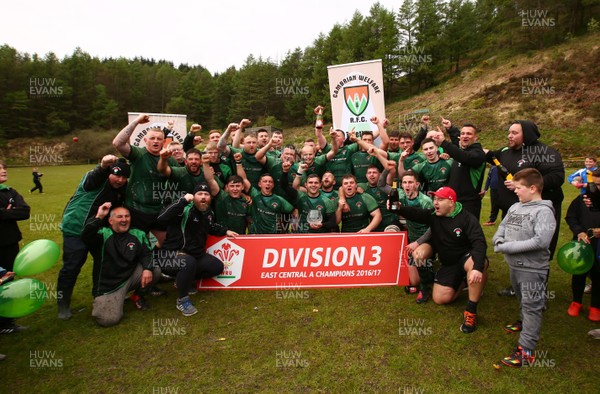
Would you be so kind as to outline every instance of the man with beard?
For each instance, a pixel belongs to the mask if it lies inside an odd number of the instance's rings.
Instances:
[[[212,277],[220,274],[224,268],[223,262],[211,255],[206,253],[206,239],[209,234],[219,236],[226,235],[232,237],[238,234],[215,222],[213,213],[210,208],[211,200],[211,194],[209,186],[205,183],[199,183],[194,190],[194,194],[188,193],[173,204],[163,210],[159,216],[159,220],[168,224],[167,231],[167,237],[162,248],[154,251],[154,263],[169,275],[176,276],[175,281],[178,293],[176,307],[185,316],[192,316],[198,312],[189,298],[189,291],[194,285],[195,280]]]
[[[177,167],[171,168],[168,164],[167,160],[170,156],[170,151],[167,149],[163,149],[160,154],[161,155],[157,167],[160,173],[168,177],[170,182],[175,185],[178,193],[168,200],[177,200],[185,194],[190,193],[196,188],[196,185],[202,182],[206,182],[210,185],[213,195],[217,194],[219,190],[219,185],[211,183],[214,179],[214,174],[210,166],[210,156],[204,155],[196,149],[192,147],[187,154],[185,168]]]
[[[494,166],[493,159],[495,158],[507,169],[510,174],[514,174],[524,168],[535,168],[543,175],[544,187],[542,194],[542,199],[552,201],[555,215],[556,227],[550,246],[550,260],[552,260],[557,243],[560,225],[561,205],[564,198],[562,187],[565,177],[564,165],[560,154],[553,148],[539,141],[540,133],[537,126],[534,122],[526,120],[518,120],[511,123],[508,136],[508,146],[499,150],[486,152],[486,160]],[[507,180],[506,175],[499,171],[498,198],[498,204],[504,218],[508,209],[519,200],[514,192],[515,187],[512,180]],[[499,295],[511,296],[515,295],[514,290],[509,287],[499,291]]]
[[[321,178],[321,193],[332,201],[336,201],[338,198],[338,190],[333,187],[336,185],[335,177],[331,171],[326,171]],[[297,190],[301,190],[301,187],[296,187],[295,183],[294,186]]]
[[[485,154],[478,140],[479,129],[472,124],[468,123],[463,125],[460,131],[459,142],[459,147],[445,140],[444,135],[441,131],[433,132],[433,138],[437,145],[444,149],[444,152],[449,154],[453,161],[447,185],[456,191],[458,200],[462,205],[464,209],[470,212],[479,220],[481,207],[481,197],[479,194],[483,181],[485,169]]]

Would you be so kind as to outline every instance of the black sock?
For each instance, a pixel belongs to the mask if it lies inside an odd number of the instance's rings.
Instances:
[[[470,300],[467,302],[466,311],[475,314],[477,313],[477,308],[478,302],[474,302]]]

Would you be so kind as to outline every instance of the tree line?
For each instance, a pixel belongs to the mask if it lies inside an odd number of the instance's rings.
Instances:
[[[141,58],[96,58],[79,48],[61,60],[53,52],[43,56],[26,54],[6,45],[0,46],[0,139],[64,135],[74,130],[118,128],[126,122],[124,114],[131,111],[186,114],[191,121],[201,123],[205,129],[223,128],[232,120],[250,117],[258,124],[295,126],[310,123],[314,104],[329,102],[327,66],[373,59],[382,59],[386,99],[390,102],[416,94],[461,71],[473,63],[500,54],[507,55],[544,48],[561,42],[570,37],[585,33],[588,28],[598,29],[598,24],[592,17],[600,8],[600,0],[520,0],[404,0],[399,9],[388,10],[376,2],[365,17],[356,11],[349,22],[334,25],[328,33],[319,35],[310,47],[291,49],[280,62],[249,55],[241,68],[230,67],[226,71],[214,74],[200,65],[181,64],[177,67],[170,61]]]

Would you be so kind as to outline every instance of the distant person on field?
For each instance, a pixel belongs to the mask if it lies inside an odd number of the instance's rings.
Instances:
[[[38,167],[33,167],[33,171],[32,174],[33,178],[34,188],[30,189],[30,193],[34,192],[34,191],[39,189],[39,194],[43,193],[43,187],[40,181],[41,177],[45,174],[38,172]]]

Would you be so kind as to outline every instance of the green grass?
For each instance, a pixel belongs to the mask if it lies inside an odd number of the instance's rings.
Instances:
[[[138,313],[128,301],[123,321],[116,327],[104,329],[97,326],[91,316],[91,257],[87,262],[77,283],[72,305],[78,311],[69,322],[58,321],[55,298],[47,301],[36,313],[17,321],[31,327],[27,332],[0,336],[0,351],[9,357],[1,363],[4,392],[99,392],[103,393],[138,392],[154,393],[175,392],[456,392],[597,392],[598,343],[587,336],[587,331],[600,327],[583,317],[571,318],[565,313],[570,301],[570,277],[553,262],[550,277],[550,309],[545,313],[539,350],[547,351],[547,365],[521,370],[495,370],[492,365],[516,346],[517,336],[503,333],[502,326],[518,317],[517,300],[498,297],[495,291],[508,284],[508,270],[501,256],[490,253],[491,265],[489,280],[479,307],[480,327],[474,334],[464,335],[459,330],[467,293],[450,306],[419,305],[400,288],[387,287],[381,288],[309,290],[306,298],[280,299],[275,291],[205,291],[191,297],[201,312],[187,319],[175,309],[175,291],[170,284],[161,286],[168,291],[167,297],[150,299],[152,310]],[[9,168],[9,184],[17,189],[31,205],[33,218],[56,223],[48,226],[30,226],[30,221],[21,222],[24,239],[22,245],[39,238],[49,238],[61,244],[61,233],[56,230],[65,204],[83,175],[91,166],[43,167],[45,194],[27,194],[31,184],[30,168]],[[56,368],[32,368],[32,355],[54,351],[46,360],[61,364]],[[61,263],[47,272],[36,276],[53,290]],[[406,327],[416,320],[420,323],[420,335],[400,335],[400,326]],[[567,185],[563,216],[569,203],[576,195],[575,189]],[[559,245],[569,241],[571,234],[563,220]],[[481,218],[485,221],[489,212],[489,197],[485,197]],[[490,240],[496,228],[485,227],[486,237]],[[165,332],[168,323],[175,325],[170,334]],[[589,295],[585,295],[584,306],[589,305]],[[153,336],[153,327],[163,334]]]

